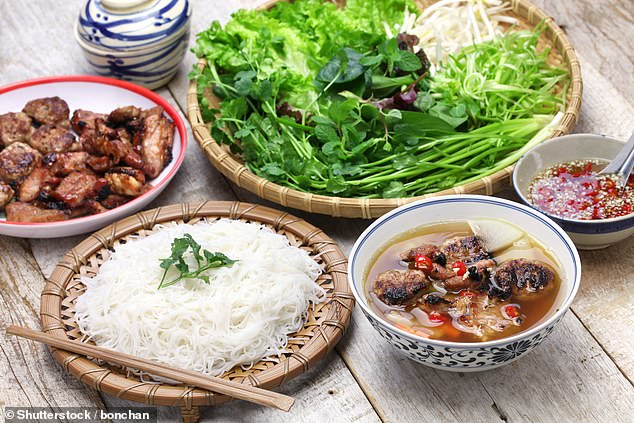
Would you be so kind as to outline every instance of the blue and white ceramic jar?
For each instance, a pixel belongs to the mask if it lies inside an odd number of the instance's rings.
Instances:
[[[191,11],[191,6],[188,0],[87,0],[81,11],[76,25],[75,36],[88,61],[99,75],[113,77],[128,81],[154,89],[166,84],[177,72],[188,47]]]

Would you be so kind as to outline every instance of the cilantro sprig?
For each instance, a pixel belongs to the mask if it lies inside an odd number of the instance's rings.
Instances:
[[[182,280],[189,279],[198,279],[208,284],[210,283],[209,276],[202,273],[208,270],[225,266],[230,267],[238,260],[232,260],[222,253],[218,252],[213,253],[202,248],[193,238],[190,234],[184,234],[184,237],[174,239],[171,246],[171,255],[167,258],[160,259],[160,266],[164,271],[161,281],[158,287],[158,289],[173,285]],[[191,254],[197,262],[197,269],[191,269],[185,259],[187,251],[191,249]],[[168,272],[173,266],[180,274],[169,282],[165,281]]]

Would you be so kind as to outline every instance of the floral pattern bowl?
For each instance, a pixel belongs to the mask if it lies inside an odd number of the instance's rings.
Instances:
[[[425,199],[402,206],[381,217],[366,229],[356,241],[351,251],[348,268],[348,280],[358,305],[377,332],[399,351],[411,359],[434,368],[452,371],[481,371],[495,368],[513,361],[535,348],[550,334],[569,308],[579,288],[581,273],[580,257],[572,241],[564,231],[548,217],[529,207],[504,199],[474,195],[458,195]],[[464,220],[470,218],[487,218],[508,220],[528,232],[538,241],[549,248],[560,264],[562,281],[554,310],[536,325],[522,332],[506,338],[484,342],[462,343],[419,337],[393,326],[378,316],[369,306],[364,287],[366,273],[372,262],[375,252],[396,236],[421,225],[454,220]]]

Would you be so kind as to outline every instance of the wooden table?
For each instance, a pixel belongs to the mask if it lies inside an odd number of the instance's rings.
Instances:
[[[377,334],[357,308],[347,334],[332,353],[312,370],[284,385],[280,390],[298,399],[289,415],[241,402],[202,410],[202,421],[263,421],[464,422],[503,422],[634,421],[634,237],[604,250],[581,253],[583,268],[582,286],[572,307],[554,333],[535,351],[518,361],[497,370],[479,373],[452,373],[434,370],[411,361],[400,355]],[[626,139],[634,128],[634,81],[632,43],[634,37],[633,0],[584,0],[551,2],[536,0],[567,32],[581,60],[584,84],[583,104],[576,132],[603,133]],[[92,73],[73,37],[73,24],[83,1],[1,0],[0,5],[0,84],[41,76]],[[0,406],[90,406],[107,407],[139,405],[100,394],[64,372],[43,346],[9,337],[0,331]],[[82,236],[67,239],[31,240],[0,237],[0,328],[12,323],[39,328],[39,300],[45,278],[65,252],[81,240]],[[205,159],[190,132],[190,147],[181,171],[153,206],[210,199],[261,202],[258,198],[228,183]],[[338,241],[346,253],[369,221],[328,218],[291,211],[321,228]],[[193,34],[207,27],[214,18],[225,22],[231,10],[255,5],[258,1],[193,0]],[[187,74],[196,58],[189,53],[177,77],[166,87],[156,91],[183,112],[186,108]],[[178,421],[178,408],[159,408],[159,421]],[[515,198],[509,189],[500,195]]]

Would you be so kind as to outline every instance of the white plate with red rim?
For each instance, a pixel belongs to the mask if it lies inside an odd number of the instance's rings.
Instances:
[[[156,178],[148,182],[153,187],[140,196],[120,206],[102,213],[57,222],[39,223],[7,222],[4,212],[0,214],[0,235],[29,238],[52,238],[70,236],[94,231],[134,213],[151,203],[166,187],[174,176],[182,163],[187,145],[187,134],[184,122],[176,110],[162,97],[147,89],[128,82],[104,77],[79,75],[72,76],[47,77],[24,81],[0,87],[0,114],[20,111],[28,101],[39,98],[58,96],[67,102],[71,111],[78,109],[90,110],[94,112],[107,113],[120,106],[133,105],[144,109],[159,106],[163,108],[167,116],[174,122],[176,127],[171,161]]]

